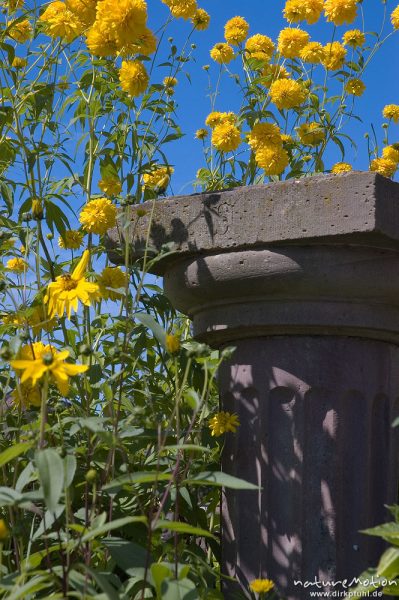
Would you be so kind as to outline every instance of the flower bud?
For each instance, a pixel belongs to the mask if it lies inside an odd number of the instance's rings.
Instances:
[[[174,354],[180,351],[180,340],[178,336],[172,334],[168,334],[167,336],[166,334],[166,339],[165,343],[167,351],[171,354]]]
[[[86,472],[85,478],[86,482],[90,484],[94,484],[96,482],[97,478],[97,472],[93,467]]]
[[[33,217],[37,220],[39,220],[43,219],[43,204],[41,200],[36,198],[32,200],[32,213]]]
[[[4,520],[5,519],[0,519],[0,542],[7,540],[10,534],[9,530]]]

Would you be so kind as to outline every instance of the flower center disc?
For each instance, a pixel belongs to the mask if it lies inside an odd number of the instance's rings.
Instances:
[[[68,291],[72,290],[76,288],[78,284],[78,282],[72,278],[70,274],[66,274],[61,276],[61,279],[63,290]]]

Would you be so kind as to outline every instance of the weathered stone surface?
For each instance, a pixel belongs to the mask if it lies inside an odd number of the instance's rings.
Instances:
[[[318,177],[217,193],[174,198],[147,205],[148,215],[153,208],[153,225],[148,237],[149,217],[133,220],[128,235],[132,256],[141,257],[147,237],[155,250],[172,241],[177,249],[155,264],[152,271],[163,274],[165,290],[173,305],[192,318],[194,336],[218,348],[232,344],[236,349],[231,359],[223,363],[218,376],[222,409],[239,413],[241,425],[236,435],[226,435],[222,469],[261,486],[260,492],[224,490],[222,510],[222,569],[237,581],[223,583],[225,600],[233,600],[237,589],[248,598],[248,583],[255,577],[273,578],[286,600],[309,600],[310,590],[295,584],[295,580],[335,582],[355,577],[377,562],[381,548],[378,542],[359,533],[360,529],[378,524],[386,518],[384,506],[397,501],[398,465],[398,435],[390,426],[399,409],[399,185],[373,173],[352,173],[347,175]],[[111,259],[120,261],[119,231],[111,231],[108,243]]]
[[[342,175],[320,176],[218,192],[170,198],[156,202],[152,213],[152,201],[140,206],[147,209],[147,215],[136,222],[134,206],[132,224],[128,232],[133,255],[140,256],[145,248],[150,219],[152,214],[150,245],[159,250],[164,243],[174,242],[180,255],[194,255],[198,253],[223,252],[278,243],[293,243],[306,240],[306,243],[344,243],[371,244],[387,248],[394,246],[399,239],[399,185],[375,173],[356,172]],[[115,229],[110,232],[108,240],[109,255],[116,263],[121,261],[120,247],[122,231]],[[157,271],[163,273],[167,268],[167,262],[157,264]]]

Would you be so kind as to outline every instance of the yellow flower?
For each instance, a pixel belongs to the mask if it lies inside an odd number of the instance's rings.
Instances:
[[[270,87],[271,83],[275,80],[280,79],[288,79],[290,75],[284,66],[277,64],[270,63],[263,68],[262,75],[263,78],[262,83],[265,87]]]
[[[202,31],[207,29],[209,25],[210,21],[210,16],[204,9],[199,8],[195,12],[191,20],[195,29],[198,30]]]
[[[12,39],[20,43],[24,43],[31,38],[32,34],[32,28],[30,22],[26,19],[18,22],[11,22],[9,27],[8,34]]]
[[[205,124],[211,128],[213,128],[217,125],[227,122],[235,125],[237,119],[236,115],[232,112],[224,112],[212,111],[205,120]]]
[[[317,146],[325,140],[325,133],[320,123],[314,122],[310,123],[305,123],[301,125],[298,129],[298,136],[301,142],[306,145],[311,146]]]
[[[234,56],[234,50],[229,44],[225,43],[218,43],[211,49],[210,54],[211,58],[216,62],[220,64],[228,64],[233,60]]]
[[[256,151],[263,147],[268,146],[268,147],[275,146],[282,147],[282,139],[280,129],[278,126],[272,123],[256,123],[248,135],[248,143],[252,150]]]
[[[14,57],[11,66],[17,69],[19,69],[23,68],[27,66],[27,61],[25,58],[19,57]]]
[[[65,0],[66,7],[77,16],[82,23],[86,26],[91,26],[94,22],[96,18],[96,6],[99,0]]]
[[[167,5],[170,9],[171,13],[174,17],[179,18],[189,19],[193,17],[197,11],[197,7],[196,0],[162,0],[163,3]]]
[[[98,186],[100,190],[109,196],[115,196],[119,195],[122,189],[122,183],[118,177],[110,176],[103,179],[99,181]]]
[[[321,64],[325,56],[325,51],[321,43],[317,42],[310,42],[305,45],[302,49],[300,53],[300,58],[305,62],[313,64]]]
[[[117,212],[116,208],[108,198],[100,198],[89,201],[82,210],[79,217],[80,222],[87,233],[93,233],[101,235],[105,234],[107,230],[115,226],[116,224],[116,216]]]
[[[5,519],[0,519],[0,542],[7,540],[10,534],[9,530],[4,520]]]
[[[23,7],[24,5],[24,0],[8,0],[8,7],[10,12],[14,12],[15,10]]]
[[[246,40],[245,48],[248,58],[253,58],[259,60],[270,60],[273,54],[274,50],[274,43],[268,36],[260,34],[256,34]]]
[[[300,106],[305,101],[307,93],[305,89],[296,81],[291,79],[279,79],[272,83],[269,93],[272,101],[278,109],[288,109]]]
[[[358,0],[325,0],[324,6],[324,10],[327,21],[335,24],[336,25],[342,25],[345,23],[351,24],[356,18],[357,14],[357,4]]]
[[[399,121],[399,105],[393,104],[389,104],[384,107],[383,112],[383,117],[387,119],[393,120],[393,121],[396,125]]]
[[[250,586],[249,586],[252,591],[256,593],[266,593],[273,589],[274,588],[274,584],[272,580],[266,579],[256,579],[252,581],[251,580]]]
[[[281,174],[289,164],[289,159],[287,151],[283,148],[278,146],[261,146],[255,153],[255,159],[258,165],[264,170],[266,175],[272,176]]]
[[[357,28],[353,30],[349,30],[344,33],[343,37],[343,41],[344,45],[347,45],[353,48],[360,47],[364,45],[365,41],[365,34]]]
[[[324,55],[323,64],[327,70],[336,70],[340,69],[343,65],[346,57],[346,49],[338,42],[333,42],[331,43],[327,43],[324,48]]]
[[[167,334],[166,336],[165,343],[167,351],[171,354],[174,354],[180,351],[180,338],[176,335],[171,334]]]
[[[396,145],[392,145],[384,147],[382,153],[383,158],[391,160],[394,162],[399,163],[399,148],[397,144]]]
[[[398,164],[394,161],[386,158],[377,158],[371,161],[370,170],[378,173],[386,177],[393,177],[397,169]]]
[[[337,174],[345,173],[350,172],[353,170],[352,166],[348,163],[343,162],[339,162],[334,164],[331,170],[332,173]]]
[[[104,31],[97,24],[87,31],[86,42],[87,47],[91,54],[102,57],[115,56],[118,50],[116,42],[110,30]]]
[[[97,301],[100,299],[99,286],[95,283],[86,281],[85,276],[89,260],[89,252],[87,249],[83,254],[79,262],[71,274],[65,274],[57,277],[55,282],[51,282],[48,286],[47,293],[44,299],[44,303],[48,305],[49,317],[57,316],[62,317],[65,312],[70,320],[72,308],[77,313],[79,300],[86,306],[91,306],[92,301]]]
[[[123,298],[123,294],[114,290],[125,288],[126,282],[126,278],[125,274],[120,267],[105,267],[97,280],[101,296],[105,300],[117,300]]]
[[[282,134],[281,136],[283,144],[290,145],[294,145],[295,143],[295,141],[291,135],[287,134]]]
[[[195,138],[200,140],[204,140],[209,134],[207,130],[203,128],[199,129],[198,129],[195,134]]]
[[[211,430],[211,436],[218,437],[229,431],[235,433],[240,424],[238,416],[234,413],[232,413],[225,411],[221,411],[209,420],[209,427]]]
[[[292,28],[286,28],[281,30],[278,38],[278,51],[286,58],[296,58],[300,56],[300,52],[309,41],[310,37],[308,33],[300,29]]]
[[[305,21],[309,24],[315,24],[320,18],[323,7],[323,0],[287,0],[283,13],[287,21],[291,23],[294,22]]]
[[[122,65],[119,74],[120,83],[123,90],[133,97],[136,97],[144,93],[148,86],[149,78],[148,74],[142,62],[136,60],[134,61],[122,61]]]
[[[28,265],[24,259],[20,258],[13,258],[9,260],[8,260],[6,264],[6,268],[11,271],[15,273],[23,273],[28,267]]]
[[[395,30],[398,29],[399,29],[399,4],[393,11],[391,14],[391,21],[393,26]]]
[[[81,34],[84,29],[84,25],[72,11],[68,9],[65,3],[60,1],[55,1],[49,5],[39,19],[45,26],[45,32],[52,37],[60,37],[67,42],[72,42],[77,36]]]
[[[176,78],[171,76],[168,76],[163,79],[163,85],[166,87],[174,87],[176,86],[178,82]]]
[[[169,185],[170,180],[170,176],[173,174],[174,170],[172,167],[166,166],[161,166],[153,169],[152,173],[147,173],[143,174],[144,189],[145,188],[155,191],[159,193],[164,193]]]
[[[356,96],[361,96],[364,92],[366,88],[365,84],[359,79],[358,78],[354,78],[348,80],[345,85],[345,90],[348,94]]]
[[[93,27],[101,29],[102,32],[106,34],[107,39],[114,39],[119,50],[129,44],[134,42],[142,34],[146,27],[147,17],[147,6],[145,0],[116,0],[100,0],[97,5],[97,13],[96,20]]]
[[[15,406],[25,408],[29,408],[29,406],[40,407],[41,403],[41,394],[40,389],[38,385],[33,386],[30,382],[25,382],[19,386],[19,391],[17,387],[12,393],[12,399]]]
[[[238,148],[241,142],[241,136],[240,131],[234,124],[227,122],[222,122],[214,127],[211,140],[214,147],[218,150],[222,152],[229,152],[234,150]]]
[[[69,357],[69,351],[64,351],[57,353],[54,348],[47,346],[46,351],[39,358],[23,360],[14,360],[10,363],[13,368],[18,371],[23,371],[21,379],[21,383],[29,382],[33,387],[47,374],[54,380],[59,390],[62,395],[67,395],[69,388],[69,377],[87,371],[88,366],[84,365],[74,365],[63,361]]]
[[[237,45],[245,40],[248,34],[249,29],[249,25],[243,17],[237,16],[232,18],[226,23],[224,28],[225,38],[227,42],[233,45]]]
[[[78,249],[82,246],[84,236],[83,232],[76,230],[66,230],[63,235],[58,238],[58,246],[62,249]]]
[[[139,53],[143,55],[148,56],[152,54],[156,51],[157,43],[157,38],[149,28],[145,28],[140,34],[137,38],[133,44],[126,46],[121,51],[121,55],[123,56],[125,52],[132,53]]]

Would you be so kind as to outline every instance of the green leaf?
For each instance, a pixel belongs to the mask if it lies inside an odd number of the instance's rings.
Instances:
[[[45,502],[50,512],[55,512],[64,488],[64,462],[55,449],[48,448],[46,449],[37,451],[35,457],[39,478],[43,492]]]
[[[46,576],[39,575],[41,576],[36,576],[23,585],[17,584],[17,589],[9,595],[7,596],[8,600],[18,600],[20,599],[25,600],[33,594],[44,589],[49,587],[51,584]]]
[[[8,448],[0,454],[0,467],[2,467],[12,460],[23,454],[29,450],[33,444],[24,442],[22,443],[18,443]]]
[[[125,540],[121,538],[113,537],[102,539],[102,545],[106,547],[116,564],[126,573],[132,576],[136,575],[136,568],[145,568],[146,564],[150,564],[153,560],[151,555],[147,556],[147,550],[141,546],[133,542]]]
[[[155,589],[156,589],[157,599],[162,600],[162,594],[161,589],[163,581],[167,578],[173,577],[173,572],[165,564],[161,563],[155,563],[151,565],[150,571]]]
[[[115,493],[124,485],[130,484],[151,483],[158,481],[169,481],[171,477],[171,472],[163,473],[158,472],[160,471],[151,471],[149,472],[138,472],[122,476],[113,480],[101,488],[111,493]]]
[[[200,473],[193,478],[188,479],[182,482],[182,485],[208,485],[220,487],[226,487],[231,489],[244,490],[258,490],[262,488],[242,479],[233,476],[223,472],[213,472],[209,471]]]
[[[133,523],[142,523],[147,525],[147,518],[143,516],[141,517],[128,517],[117,519],[96,528],[90,530],[82,537],[81,542],[82,543],[89,541],[107,533],[112,530],[120,528]]]
[[[379,563],[377,567],[377,572],[380,577],[385,577],[390,579],[399,576],[399,549],[392,547],[386,550],[381,557]]]
[[[179,533],[199,536],[204,537],[209,537],[216,540],[217,538],[208,531],[197,527],[192,526],[183,522],[177,521],[161,520],[157,520],[154,530],[161,529],[165,529]]]
[[[399,545],[399,523],[394,522],[390,522],[382,525],[367,529],[360,532],[365,534],[380,537],[395,545]]]
[[[164,581],[162,585],[162,600],[198,600],[200,597],[198,593],[197,589],[195,585],[190,579],[185,578],[181,580]]]
[[[151,330],[154,336],[158,341],[165,349],[166,345],[166,332],[158,322],[150,315],[146,313],[136,313],[135,317],[136,317],[138,321]]]

